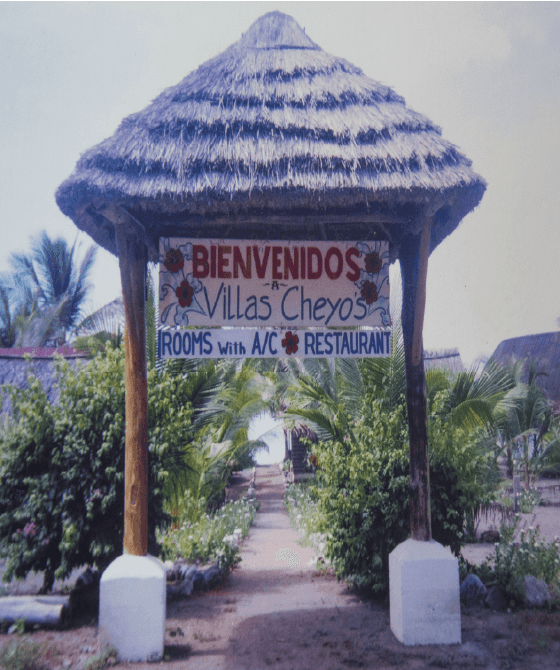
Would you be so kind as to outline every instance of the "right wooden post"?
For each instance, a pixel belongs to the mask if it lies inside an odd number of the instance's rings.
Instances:
[[[422,334],[426,295],[426,283],[431,227],[431,219],[426,219],[419,235],[409,237],[401,247],[399,254],[402,280],[402,320],[407,386],[407,402],[409,429],[410,459],[410,518],[412,539],[422,541],[431,541],[430,485],[428,455],[427,412],[425,374],[422,350]]]

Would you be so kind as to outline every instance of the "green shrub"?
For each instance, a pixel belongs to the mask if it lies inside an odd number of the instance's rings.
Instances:
[[[317,490],[322,526],[317,530],[328,533],[326,553],[340,577],[349,578],[359,587],[374,592],[386,592],[388,588],[388,557],[394,548],[410,536],[409,503],[410,494],[408,434],[404,407],[389,411],[378,401],[372,399],[367,416],[355,422],[354,429],[355,440],[346,435],[342,441],[331,441],[313,445],[313,453],[318,457],[320,485]],[[481,474],[487,465],[485,453],[461,431],[439,419],[433,419],[430,428],[430,468],[432,537],[458,555],[463,541],[465,525],[469,517],[488,496]]]
[[[124,457],[125,434],[124,349],[107,346],[104,354],[73,370],[66,360],[57,362],[60,396],[57,406],[51,406],[39,381],[30,376],[28,390],[7,389],[12,399],[13,415],[0,430],[0,553],[6,560],[5,580],[25,577],[30,570],[45,572],[43,590],[49,590],[55,578],[64,579],[76,567],[95,564],[102,570],[122,552],[124,523]],[[165,372],[157,374],[152,370],[148,374],[149,518],[150,553],[158,554],[154,530],[168,519],[163,507],[164,498],[172,483],[174,470],[187,467],[189,446],[186,438],[192,414],[188,397],[181,382]]]
[[[0,649],[0,666],[6,670],[43,670],[49,667],[48,658],[53,650],[51,646],[37,643],[24,636],[9,640]]]
[[[496,545],[495,554],[487,559],[485,563],[492,571],[492,580],[498,582],[506,591],[513,600],[518,602],[522,600],[521,588],[525,577],[529,575],[542,580],[554,591],[559,591],[560,566],[559,543],[557,539],[548,544],[541,538],[539,526],[535,528],[521,529],[520,542],[514,542],[513,538],[521,517],[517,514],[506,533],[503,523],[500,542]]]
[[[318,532],[324,526],[319,509],[316,487],[303,482],[299,484],[291,484],[286,487],[283,496],[284,500],[284,504],[291,522],[292,526],[304,532],[304,541],[308,539],[310,535]]]

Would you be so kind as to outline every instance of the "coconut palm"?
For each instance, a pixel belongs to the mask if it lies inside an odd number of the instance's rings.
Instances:
[[[313,424],[320,437],[334,439],[353,436],[352,421],[361,413],[362,403],[366,397],[380,402],[386,411],[393,411],[399,407],[405,407],[406,385],[406,375],[404,361],[404,349],[399,322],[393,327],[391,356],[384,358],[363,359],[358,362],[353,359],[336,359],[334,373],[330,365],[320,359],[305,361],[305,374],[299,376],[289,391],[290,408],[287,412]],[[441,416],[467,432],[480,428],[492,431],[495,423],[495,411],[506,392],[514,386],[511,372],[497,365],[491,364],[479,375],[476,366],[455,376],[443,370],[431,369],[426,372],[428,414]]]
[[[531,479],[536,476],[541,464],[546,447],[546,437],[553,425],[553,414],[551,405],[537,383],[538,377],[546,373],[537,371],[534,362],[530,361],[524,365],[517,363],[513,368],[512,374],[515,378],[516,382],[515,386],[507,393],[499,407],[499,428],[507,458],[508,475],[513,476],[513,458],[519,458],[527,486],[531,485]],[[527,383],[522,382],[524,371],[528,366]]]
[[[67,241],[62,238],[52,239],[44,230],[29,253],[15,253],[11,255],[12,279],[19,300],[17,306],[17,318],[13,319],[17,333],[16,342],[21,346],[44,346],[49,340],[59,344],[64,343],[69,332],[78,322],[82,316],[84,303],[90,288],[88,280],[95,258],[97,248],[93,245],[88,247],[80,263],[77,259],[77,241],[70,247]]]

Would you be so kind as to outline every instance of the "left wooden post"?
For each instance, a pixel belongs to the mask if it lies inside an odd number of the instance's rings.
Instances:
[[[146,556],[148,551],[148,458],[147,419],[147,382],[145,312],[145,291],[147,256],[146,245],[133,226],[120,223],[115,227],[120,269],[125,317],[125,383],[126,401],[125,418],[126,424],[125,473],[124,552],[136,556]]]

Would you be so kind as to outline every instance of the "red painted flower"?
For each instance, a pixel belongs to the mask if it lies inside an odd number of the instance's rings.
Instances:
[[[361,296],[365,301],[368,305],[373,303],[378,300],[378,293],[377,288],[375,283],[367,280],[363,284],[361,290]]]
[[[371,274],[377,274],[381,271],[382,267],[382,261],[378,253],[374,251],[372,251],[365,256],[365,267],[366,273]]]
[[[188,307],[192,304],[193,300],[194,291],[188,281],[184,280],[181,284],[176,290],[176,295],[179,301],[180,307]]]
[[[285,336],[285,338],[281,341],[281,345],[285,348],[286,354],[290,355],[298,351],[298,347],[299,339],[298,335],[291,332],[293,331],[288,331]]]
[[[165,259],[164,264],[168,271],[172,273],[176,273],[182,270],[184,266],[184,260],[183,255],[179,249],[172,248],[167,251]]]

